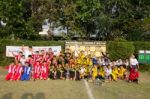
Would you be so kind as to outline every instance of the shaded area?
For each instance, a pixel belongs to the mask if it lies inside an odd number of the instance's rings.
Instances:
[[[17,97],[17,99],[45,99],[45,94],[41,92],[35,94],[31,93],[25,93],[22,95],[20,96],[22,97]],[[9,93],[5,94],[5,95],[0,98],[2,99],[13,99],[13,93]]]
[[[3,96],[2,97],[1,99],[12,99],[12,93],[8,93]]]
[[[21,99],[45,99],[45,97],[44,93],[38,92],[40,93],[38,93],[34,95],[31,93],[26,93],[21,96]]]

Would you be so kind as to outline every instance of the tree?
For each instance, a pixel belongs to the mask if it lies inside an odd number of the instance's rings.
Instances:
[[[0,0],[0,20],[7,23],[5,27],[0,24],[0,33],[1,37],[9,37],[13,34],[15,38],[28,39],[30,39],[30,36],[38,36],[38,32],[42,30],[42,26],[45,19],[49,19],[50,25],[51,23],[50,28],[57,27],[61,26],[68,29],[67,30],[66,39],[71,39],[72,36],[76,35],[80,35],[80,37],[84,37],[84,39],[88,40],[90,39],[90,35],[96,35],[96,40],[113,40],[116,38],[120,37],[129,40],[144,40],[144,39],[148,40],[149,39],[144,36],[146,35],[148,31],[142,26],[150,26],[145,24],[146,23],[141,20],[149,19],[150,15],[150,1],[148,0],[14,0]]]

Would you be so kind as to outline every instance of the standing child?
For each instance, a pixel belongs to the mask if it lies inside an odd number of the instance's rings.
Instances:
[[[39,60],[40,56],[39,51],[37,51],[33,54],[32,55],[33,61],[35,62]]]
[[[13,51],[12,53],[15,58],[15,64],[18,64],[20,60],[22,55],[23,55],[23,51],[22,53],[21,51],[17,54],[16,55]]]

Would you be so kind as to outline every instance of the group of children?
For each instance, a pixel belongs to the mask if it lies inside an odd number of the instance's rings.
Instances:
[[[5,78],[7,80],[14,80],[12,81],[23,80],[21,81],[28,80],[26,81],[33,79],[35,82],[35,80],[40,79],[47,80],[52,79],[57,80],[55,79],[70,80],[78,80],[85,79],[93,81],[96,79],[98,79],[106,81],[116,81],[119,79],[126,80],[133,77],[127,76],[127,68],[128,62],[111,62],[108,58],[104,56],[100,58],[94,57],[89,56],[91,55],[85,56],[84,51],[79,52],[77,57],[74,56],[74,52],[72,54],[68,48],[65,53],[60,52],[58,56],[54,55],[54,53],[50,47],[46,52],[46,50],[42,50],[34,52],[33,51],[30,47],[27,54],[24,50],[21,51],[17,54],[13,54],[15,58],[15,62],[14,62],[10,64],[8,69],[8,73]],[[132,72],[136,72],[134,71],[132,70]],[[135,79],[130,79],[133,80]]]

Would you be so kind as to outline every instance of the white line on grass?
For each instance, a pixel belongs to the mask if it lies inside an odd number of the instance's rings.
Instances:
[[[94,99],[92,92],[86,80],[84,80],[84,83],[86,87],[89,98],[90,99]]]

